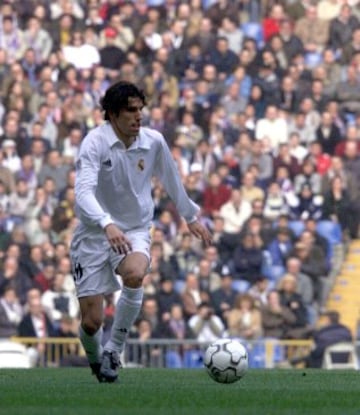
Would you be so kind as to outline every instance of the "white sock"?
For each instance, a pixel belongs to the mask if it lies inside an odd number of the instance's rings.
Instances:
[[[129,332],[139,313],[142,305],[143,293],[143,287],[137,288],[131,288],[124,286],[116,306],[114,321],[112,326],[110,338],[103,349],[110,351],[116,351],[119,353],[123,352],[124,344]]]
[[[102,340],[103,330],[102,326],[94,335],[90,335],[85,332],[80,324],[79,335],[80,333],[80,339],[86,353],[88,360],[90,364],[95,363],[100,363],[103,349],[101,342]]]

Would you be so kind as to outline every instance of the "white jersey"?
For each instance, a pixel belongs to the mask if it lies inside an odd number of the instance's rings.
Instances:
[[[80,220],[80,224],[75,232],[75,237],[80,238],[97,233],[102,228],[111,223],[115,224],[124,232],[136,229],[150,228],[153,217],[154,204],[152,198],[151,180],[153,176],[157,176],[175,205],[180,215],[184,217],[187,222],[193,221],[200,208],[190,200],[184,188],[175,163],[163,136],[159,132],[142,126],[137,137],[130,147],[126,148],[122,141],[118,139],[110,123],[107,122],[89,132],[82,142],[76,165],[75,196],[77,216]]]

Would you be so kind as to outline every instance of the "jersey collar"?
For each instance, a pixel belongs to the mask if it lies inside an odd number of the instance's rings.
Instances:
[[[130,146],[128,150],[131,150],[139,148],[142,149],[150,149],[151,145],[151,141],[146,128],[140,128],[140,130],[139,134],[137,138],[131,146]],[[122,142],[119,140],[114,131],[110,123],[109,122],[105,124],[106,131],[105,138],[105,140],[111,149],[115,144],[119,143],[123,146]]]

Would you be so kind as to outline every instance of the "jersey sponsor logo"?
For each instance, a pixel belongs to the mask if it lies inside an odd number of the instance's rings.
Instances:
[[[144,159],[140,159],[138,162],[137,166],[140,171],[143,171],[145,167],[145,164]]]
[[[110,167],[112,166],[112,162],[111,159],[108,159],[106,160],[102,163],[104,166]]]

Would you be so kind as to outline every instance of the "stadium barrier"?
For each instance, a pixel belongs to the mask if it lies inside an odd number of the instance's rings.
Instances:
[[[144,342],[137,339],[129,339],[121,360],[126,367],[176,368],[203,368],[203,354],[209,343],[201,343],[195,340],[151,339]],[[23,344],[27,347],[32,357],[36,356],[36,366],[43,367],[78,366],[87,366],[86,355],[78,338],[34,338],[12,337],[12,341]],[[254,368],[268,368],[281,367],[286,364],[287,359],[307,355],[312,345],[312,340],[291,340],[263,339],[261,340],[243,342],[249,352],[249,367]]]

